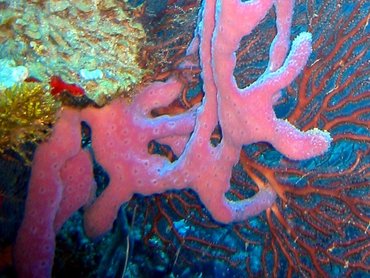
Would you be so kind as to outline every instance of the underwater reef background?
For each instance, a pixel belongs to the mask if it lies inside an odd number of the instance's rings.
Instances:
[[[244,147],[239,162],[234,168],[230,195],[241,199],[252,196],[257,189],[253,177],[272,183],[279,189],[277,202],[264,213],[241,223],[222,225],[213,221],[193,190],[173,191],[147,197],[137,195],[122,207],[112,231],[98,240],[92,241],[84,235],[81,212],[74,214],[58,233],[53,272],[53,276],[106,277],[299,277],[303,276],[366,277],[370,270],[370,206],[370,63],[369,2],[364,0],[312,1],[296,1],[292,29],[292,38],[305,29],[313,34],[313,52],[306,67],[296,80],[284,91],[274,110],[279,115],[304,131],[316,127],[330,131],[334,140],[330,150],[322,156],[304,161],[292,161],[282,156],[268,144],[260,143]],[[103,105],[120,94],[129,98],[141,85],[154,80],[163,80],[177,72],[196,25],[200,1],[115,1],[102,1],[101,10],[93,10],[83,1],[30,1],[31,5],[22,6],[23,1],[13,1],[21,6],[13,6],[4,1],[0,2],[1,19],[0,58],[15,61],[6,63],[14,68],[24,66],[29,70],[20,88],[35,87],[44,103],[51,103],[45,113],[58,108],[61,102],[78,107],[88,104]],[[3,143],[0,164],[0,274],[5,277],[15,276],[11,255],[16,233],[22,219],[33,152],[37,143],[46,137],[54,121],[53,116],[47,121],[42,121],[42,128],[38,128],[33,117],[31,124],[15,130],[12,138],[21,134],[35,134],[16,144]],[[237,53],[237,66],[234,73],[241,88],[253,82],[263,73],[267,65],[269,46],[275,34],[275,13],[273,9],[253,33],[245,37]],[[166,109],[155,111],[159,114],[183,112],[201,100],[200,68],[193,68],[193,80],[176,102]],[[56,75],[68,83],[76,83],[85,90],[86,96],[67,96],[63,93],[52,100],[49,79]],[[47,22],[43,17],[48,11],[47,3],[68,19],[58,23],[55,18],[47,25],[35,21],[31,24],[21,24],[24,17],[39,14],[38,19]],[[99,193],[108,185],[109,178],[100,165],[96,164],[93,168]],[[125,44],[131,51],[113,48],[109,36],[119,40],[132,33],[137,34]],[[166,146],[153,141],[150,147],[151,151],[176,159]],[[6,110],[2,100],[10,88],[0,92],[0,115],[12,115],[3,118],[2,122],[14,115]],[[120,81],[103,76],[95,69],[116,71],[122,74]],[[92,17],[98,31],[87,30],[83,22],[87,15],[104,15]],[[89,149],[90,135],[87,127],[82,143]],[[72,61],[83,61],[84,72],[79,75],[74,73],[82,67]],[[73,34],[81,30],[83,42],[74,40]],[[110,34],[104,33],[104,24],[109,24],[107,29],[118,33]],[[62,26],[74,32],[64,37]],[[217,142],[222,135],[215,130],[213,141]],[[72,57],[86,52],[90,55]],[[26,64],[23,59],[24,55],[29,55]],[[58,59],[49,59],[51,54]],[[21,17],[17,11],[24,11]]]

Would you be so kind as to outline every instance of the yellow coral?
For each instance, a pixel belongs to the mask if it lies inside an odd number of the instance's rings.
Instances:
[[[50,133],[52,124],[56,121],[56,113],[61,105],[49,94],[47,89],[42,85],[38,83],[24,83],[12,87],[0,93],[0,154],[7,149],[11,149],[17,152],[24,157],[21,147],[25,142],[39,142],[45,139]]]

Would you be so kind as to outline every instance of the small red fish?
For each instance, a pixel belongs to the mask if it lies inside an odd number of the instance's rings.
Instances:
[[[75,84],[70,84],[63,81],[60,77],[56,76],[52,76],[49,83],[51,87],[51,94],[55,96],[65,92],[73,96],[80,97],[85,95],[85,92],[83,88]]]

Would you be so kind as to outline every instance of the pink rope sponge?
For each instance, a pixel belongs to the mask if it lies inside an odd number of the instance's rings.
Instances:
[[[55,247],[55,234],[72,213],[82,206],[88,204],[84,214],[86,233],[93,238],[101,235],[111,228],[120,206],[131,198],[135,192],[146,195],[163,192],[170,189],[192,188],[217,222],[228,223],[244,220],[263,212],[275,202],[276,194],[269,184],[258,184],[259,190],[252,198],[238,201],[229,200],[224,196],[230,187],[230,179],[233,166],[238,162],[240,151],[243,145],[261,141],[268,142],[286,157],[296,160],[308,159],[323,153],[329,148],[331,137],[327,132],[316,129],[305,132],[299,130],[286,121],[276,117],[273,106],[279,96],[279,91],[291,83],[305,65],[311,52],[311,34],[302,32],[290,45],[291,19],[294,5],[292,0],[257,0],[245,2],[238,0],[205,0],[202,5],[199,23],[192,43],[187,54],[199,53],[202,74],[204,95],[201,105],[179,115],[152,117],[150,112],[155,108],[168,106],[181,91],[181,82],[173,78],[163,82],[154,82],[142,90],[130,104],[119,98],[101,109],[89,107],[81,110],[63,107],[50,139],[38,147],[34,158],[24,219],[18,233],[15,250],[16,267],[20,277],[50,277]],[[243,36],[250,34],[274,4],[276,10],[277,34],[270,48],[269,64],[264,74],[246,88],[238,88],[233,73],[236,63],[235,53]],[[110,178],[109,186],[96,198],[91,158],[81,147],[81,124],[82,120],[90,126],[92,133],[92,147],[97,161],[107,172]],[[171,163],[165,157],[148,153],[148,143],[152,140],[165,141],[179,157]],[[216,147],[210,143],[211,135],[217,124],[222,128],[222,140]]]

